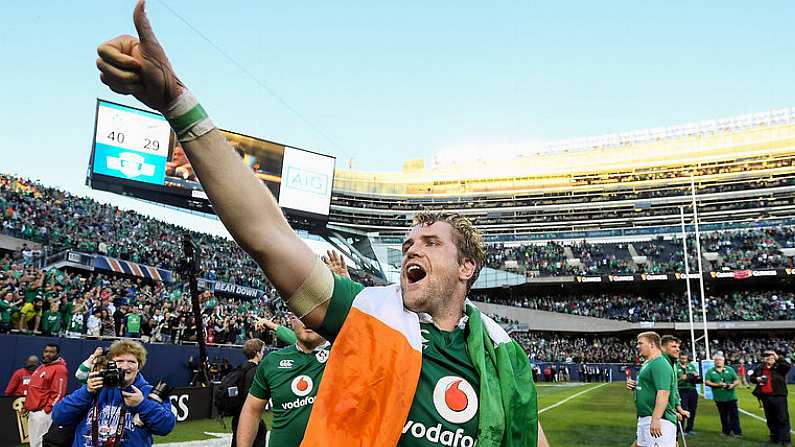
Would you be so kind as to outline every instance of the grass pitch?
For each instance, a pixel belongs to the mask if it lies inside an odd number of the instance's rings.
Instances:
[[[539,399],[540,419],[551,445],[555,447],[575,447],[579,446],[600,447],[631,446],[635,437],[635,411],[632,393],[626,390],[622,382],[607,384],[595,384],[560,386],[539,385]],[[763,411],[749,390],[741,387],[738,391],[738,406],[751,415],[740,412],[740,422],[744,437],[739,439],[721,435],[719,415],[714,402],[699,398],[694,428],[695,434],[687,438],[688,447],[726,446],[758,447],[769,446],[768,433]],[[793,408],[793,393],[794,387],[790,386],[790,407]]]
[[[588,384],[538,385],[540,419],[552,447],[629,447],[635,439],[635,409],[632,393],[625,389],[623,381],[609,384]],[[759,447],[768,446],[768,434],[763,411],[748,389],[740,388],[738,392],[739,407],[751,415],[740,412],[740,421],[744,436],[741,440],[721,435],[719,416],[714,402],[700,399],[694,429],[696,434],[687,438],[687,447]],[[155,437],[155,442],[159,443],[206,439],[210,437],[205,432],[229,432],[231,428],[227,417],[226,429],[216,420],[206,420],[180,423],[171,434],[165,437]],[[794,386],[790,386],[790,409],[795,409]],[[266,425],[270,426],[270,413],[265,416]]]

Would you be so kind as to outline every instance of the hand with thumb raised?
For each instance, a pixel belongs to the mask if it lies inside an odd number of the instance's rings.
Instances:
[[[163,49],[157,39],[146,16],[144,0],[139,0],[135,7],[133,19],[139,38],[127,35],[121,35],[100,45],[97,50],[99,57],[96,62],[97,66],[101,73],[99,79],[113,91],[120,94],[131,94],[150,108],[163,112],[169,104],[181,94],[184,87],[177,77]]]

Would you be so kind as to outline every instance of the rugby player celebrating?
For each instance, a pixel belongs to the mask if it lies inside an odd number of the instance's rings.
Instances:
[[[368,288],[332,273],[294,232],[267,188],[243,163],[198,102],[177,77],[146,16],[143,0],[139,0],[133,15],[138,37],[122,35],[98,46],[100,80],[119,94],[131,94],[148,106],[164,114],[176,134],[215,211],[238,244],[254,258],[285,300],[288,307],[307,325],[334,343],[302,444],[309,446],[379,445],[480,447],[547,446],[538,418],[535,388],[527,355],[498,325],[465,300],[484,263],[484,248],[479,232],[465,219],[458,216],[419,214],[404,243],[400,285]]]
[[[258,422],[261,418],[268,400],[272,400],[273,408],[272,430],[269,436],[269,445],[291,447],[296,447],[301,444],[312,407],[329,354],[328,348],[329,344],[317,333],[305,327],[300,320],[293,318],[291,324],[294,334],[289,334],[289,330],[272,323],[266,327],[286,330],[287,337],[283,333],[279,338],[283,340],[292,336],[296,341],[294,345],[268,354],[258,366],[252,385],[241,412],[236,436],[238,446],[250,447],[255,440]]]

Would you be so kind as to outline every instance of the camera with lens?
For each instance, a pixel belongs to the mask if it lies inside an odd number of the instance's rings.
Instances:
[[[115,361],[109,361],[106,368],[100,371],[98,376],[102,378],[102,383],[104,388],[121,388],[123,384],[125,372],[120,368],[118,368]]]
[[[149,394],[147,398],[161,404],[166,401],[168,401],[170,395],[174,388],[163,382],[158,382],[152,389]],[[139,413],[134,415],[133,422],[136,427],[144,427],[144,423],[141,419]]]
[[[766,375],[760,375],[757,379],[757,383],[761,386],[765,386],[767,383],[769,379],[770,378]]]
[[[170,395],[174,388],[163,382],[158,382],[152,389],[149,394],[147,398],[161,404],[168,400]]]
[[[699,375],[690,373],[691,374],[687,374],[685,381],[690,384],[699,384],[701,380],[700,376]]]

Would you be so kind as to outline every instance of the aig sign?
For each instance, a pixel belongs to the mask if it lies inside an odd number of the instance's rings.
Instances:
[[[287,172],[286,181],[286,185],[290,188],[325,196],[328,190],[328,176],[323,174],[318,173],[302,169],[294,166],[289,166]]]

